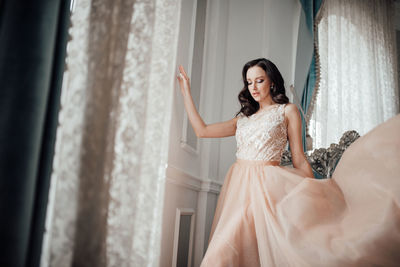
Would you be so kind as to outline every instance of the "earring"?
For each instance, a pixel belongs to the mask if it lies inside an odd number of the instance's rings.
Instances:
[[[272,85],[271,84],[270,89],[274,89],[274,85]]]

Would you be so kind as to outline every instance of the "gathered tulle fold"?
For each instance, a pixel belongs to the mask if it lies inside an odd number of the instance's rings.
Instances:
[[[226,267],[236,266],[240,267],[273,266],[400,266],[400,137],[400,114],[359,139],[346,150],[331,179],[316,179],[302,176],[286,167],[278,166],[274,163],[264,161],[236,160],[227,172],[218,200],[207,249],[200,267]]]

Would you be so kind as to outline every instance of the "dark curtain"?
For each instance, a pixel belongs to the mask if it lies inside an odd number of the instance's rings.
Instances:
[[[58,120],[62,79],[64,68],[65,54],[70,18],[70,0],[0,0],[0,163],[0,266],[39,266],[44,230],[47,203]]]

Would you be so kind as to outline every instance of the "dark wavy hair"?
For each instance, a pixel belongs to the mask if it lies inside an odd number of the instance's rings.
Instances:
[[[270,92],[272,99],[275,103],[284,104],[289,102],[289,100],[285,93],[284,81],[282,76],[276,65],[269,60],[264,58],[260,58],[249,61],[245,64],[242,71],[242,75],[244,86],[238,95],[238,99],[240,103],[241,107],[240,111],[235,115],[237,116],[241,113],[247,116],[249,116],[253,114],[259,110],[259,103],[253,99],[252,95],[248,89],[247,74],[248,69],[254,66],[258,66],[262,68],[265,72],[271,82],[274,86],[270,90]]]

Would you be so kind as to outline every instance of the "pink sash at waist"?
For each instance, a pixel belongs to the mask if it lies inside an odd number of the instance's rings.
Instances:
[[[268,166],[270,165],[275,166],[279,166],[280,164],[280,162],[279,161],[275,161],[257,160],[248,160],[237,158],[236,161],[236,163],[250,165],[261,165]]]

